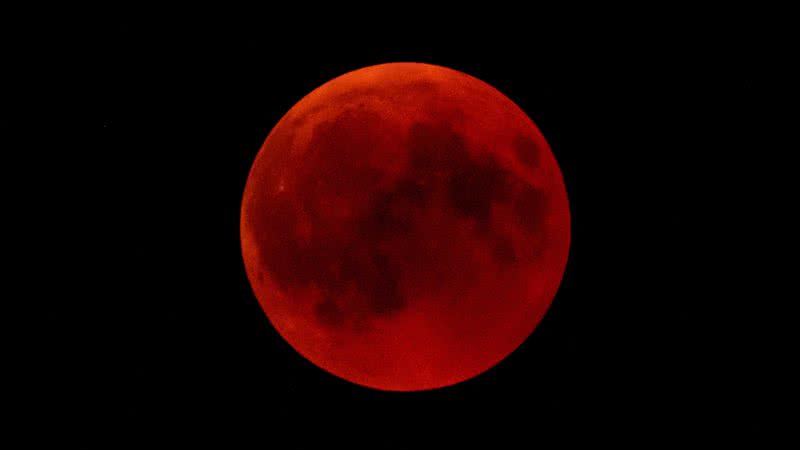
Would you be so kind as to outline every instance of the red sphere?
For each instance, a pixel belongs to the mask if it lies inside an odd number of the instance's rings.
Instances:
[[[566,265],[570,240],[570,218],[567,195],[560,170],[544,137],[526,114],[503,94],[482,81],[455,70],[420,63],[396,63],[373,66],[347,73],[317,88],[288,111],[270,133],[253,163],[244,192],[241,214],[241,242],[246,271],[257,298],[271,323],[293,348],[322,369],[354,383],[382,390],[410,391],[431,389],[455,384],[486,371],[511,353],[532,333],[554,298]]]

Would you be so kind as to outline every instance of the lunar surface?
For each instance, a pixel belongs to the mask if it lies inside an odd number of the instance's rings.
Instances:
[[[530,336],[552,302],[563,276],[570,243],[570,214],[563,176],[545,139],[531,119],[508,98],[484,82],[452,69],[419,63],[394,63],[367,67],[340,76],[317,88],[291,108],[271,131],[253,163],[244,192],[241,213],[241,244],[246,271],[257,300],[280,335],[300,354],[327,372],[359,385],[390,391],[428,390],[458,383],[476,376],[496,365]]]

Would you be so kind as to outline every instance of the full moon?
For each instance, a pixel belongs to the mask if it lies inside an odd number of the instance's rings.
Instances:
[[[536,125],[514,102],[487,83],[459,71],[422,63],[390,63],[358,69],[326,82],[295,104],[272,129],[257,155],[248,176],[242,200],[240,230],[243,259],[250,284],[264,312],[279,334],[302,356],[329,373],[362,386],[389,391],[417,391],[445,387],[473,378],[495,366],[529,337],[544,316],[559,287],[566,265],[570,242],[570,210],[562,174],[548,144]]]

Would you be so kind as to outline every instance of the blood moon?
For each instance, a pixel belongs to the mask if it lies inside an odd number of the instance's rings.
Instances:
[[[244,191],[241,213],[241,244],[246,271],[255,294],[271,323],[293,348],[322,369],[357,384],[388,391],[417,391],[449,386],[483,373],[511,353],[531,334],[547,310],[559,286],[567,260],[570,238],[570,218],[567,195],[560,170],[542,133],[518,106],[490,85],[456,70],[421,63],[393,63],[368,67],[342,75],[317,88],[291,108],[270,133],[253,163]]]

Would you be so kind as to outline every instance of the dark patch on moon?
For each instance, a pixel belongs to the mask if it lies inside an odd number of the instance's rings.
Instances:
[[[508,195],[508,172],[500,168],[495,158],[487,156],[478,161],[469,159],[456,166],[451,173],[448,183],[448,193],[451,204],[458,214],[474,219],[478,225],[478,229],[484,231],[488,229],[491,216],[491,206],[496,202],[506,200]]]
[[[411,218],[409,205],[403,205],[402,200],[401,192],[395,191],[390,192],[383,192],[376,194],[372,206],[362,218],[359,222],[358,231],[361,238],[369,241],[373,241],[393,235],[401,234],[405,234],[411,231]]]
[[[502,264],[511,264],[517,262],[517,256],[511,239],[506,235],[500,234],[495,237],[492,249],[492,253],[495,260]]]
[[[431,198],[431,187],[417,179],[408,177],[398,181],[396,192],[402,198],[407,200],[415,206],[421,207],[423,208],[428,206]]]
[[[371,295],[370,299],[373,312],[383,315],[389,314],[397,310],[402,309],[406,302],[405,298],[401,296],[398,287],[398,281],[399,271],[391,265],[389,259],[381,253],[377,252],[373,254],[376,270],[375,275],[371,283]]]
[[[329,327],[340,327],[350,322],[363,321],[363,317],[349,316],[349,303],[357,298],[366,299],[367,307],[363,314],[390,315],[404,309],[408,303],[401,287],[402,272],[409,262],[394,260],[380,249],[382,242],[399,238],[407,242],[412,256],[422,260],[436,255],[422,254],[413,256],[416,239],[423,239],[428,225],[418,222],[423,210],[434,207],[448,207],[455,216],[474,221],[477,231],[490,250],[493,258],[501,265],[514,264],[518,258],[510,237],[492,230],[491,217],[493,204],[514,201],[513,210],[523,229],[535,232],[544,210],[541,192],[527,186],[515,195],[511,175],[487,151],[473,157],[463,137],[444,124],[414,123],[407,136],[408,167],[390,189],[377,187],[385,175],[380,169],[365,165],[364,152],[380,146],[378,115],[357,108],[315,127],[308,150],[301,161],[286,162],[285,170],[293,179],[293,188],[280,193],[268,194],[258,193],[258,208],[252,208],[253,229],[258,231],[257,237],[262,260],[279,288],[285,291],[292,286],[315,286],[322,291],[324,300],[314,306],[314,311],[320,323]],[[333,217],[324,203],[336,195],[349,203],[349,199],[361,199],[360,207],[349,216]],[[433,205],[433,198],[444,198],[445,205]]]
[[[463,137],[448,128],[421,123],[413,125],[409,136],[410,166],[409,176],[428,185],[446,180],[448,198],[450,205],[458,215],[475,219],[480,230],[487,230],[491,213],[491,205],[496,202],[506,200],[509,194],[508,171],[500,167],[496,159],[487,153],[478,158],[472,158]]]
[[[518,160],[527,166],[533,168],[539,165],[540,151],[534,140],[527,136],[520,135],[515,138],[513,147]]]
[[[547,198],[545,194],[532,186],[525,185],[515,201],[514,208],[515,215],[520,226],[526,231],[530,233],[535,233],[539,230],[547,212]]]

